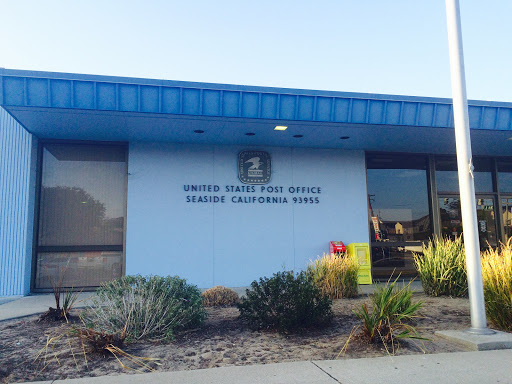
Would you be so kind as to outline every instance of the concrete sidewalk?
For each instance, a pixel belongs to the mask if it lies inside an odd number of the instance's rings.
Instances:
[[[55,299],[53,294],[33,294],[35,295],[6,297],[2,298],[0,302],[0,321],[23,317],[41,313],[47,311],[49,307],[55,307]],[[78,299],[74,306],[78,308],[86,306],[88,299],[95,293],[91,292],[84,292],[79,294]]]
[[[83,383],[102,384],[174,383],[195,384],[220,383],[225,384],[272,384],[276,383],[287,384],[298,383],[321,384],[387,384],[391,383],[396,384],[484,384],[493,383],[508,384],[512,383],[512,350],[499,350],[495,351],[449,353],[428,355],[413,355],[364,359],[295,362],[261,365],[226,367],[200,370],[96,377],[52,381],[56,383],[83,384]],[[53,383],[49,381],[40,383]]]

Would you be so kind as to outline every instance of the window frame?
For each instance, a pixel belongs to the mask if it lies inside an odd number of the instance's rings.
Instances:
[[[31,265],[30,292],[39,293],[51,292],[52,290],[48,288],[36,288],[37,258],[38,252],[73,252],[96,251],[117,251],[122,253],[121,261],[122,265],[121,270],[121,275],[124,276],[126,272],[126,240],[127,218],[128,183],[129,155],[129,143],[116,141],[108,142],[102,141],[39,139],[37,145],[36,186],[34,204],[34,219],[32,233],[32,256]],[[99,246],[95,245],[63,246],[39,246],[39,230],[41,210],[41,197],[43,166],[43,155],[45,146],[50,144],[67,145],[78,145],[118,147],[122,147],[124,151],[125,174],[123,211],[124,216],[122,245],[113,245]],[[97,287],[89,286],[85,287],[73,287],[76,288],[83,288],[84,291],[92,291]]]

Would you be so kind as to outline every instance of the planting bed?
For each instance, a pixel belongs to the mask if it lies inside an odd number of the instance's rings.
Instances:
[[[351,331],[359,323],[352,311],[368,299],[364,295],[354,299],[335,300],[333,304],[334,320],[330,326],[298,335],[282,336],[272,332],[254,332],[240,322],[238,310],[232,307],[207,309],[209,316],[202,328],[177,336],[172,343],[142,342],[126,345],[122,350],[134,356],[157,358],[160,365],[147,362],[156,371],[186,370],[235,365],[261,364],[307,360],[335,359],[346,342]],[[38,315],[25,318],[0,322],[0,382],[14,382],[123,374],[137,372],[123,367],[113,356],[87,353],[85,360],[81,344],[76,337],[63,337],[56,342],[54,351],[60,352],[58,359],[53,358],[51,349],[41,353],[39,359],[35,359],[53,335],[66,335],[71,326],[65,324],[38,320]],[[417,319],[417,326],[421,336],[431,340],[425,341],[403,341],[396,353],[404,354],[433,353],[463,351],[461,347],[433,336],[436,330],[463,329],[470,326],[468,299],[443,297],[438,298],[428,297],[422,294],[414,294],[413,299],[425,302],[419,313],[424,317]],[[351,342],[346,353],[340,359],[384,356],[388,353],[382,345],[370,345],[355,337]],[[121,360],[133,367],[125,357]],[[72,311],[76,320],[77,311]]]

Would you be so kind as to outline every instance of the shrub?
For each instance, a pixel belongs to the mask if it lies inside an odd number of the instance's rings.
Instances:
[[[370,314],[367,303],[363,304],[359,310],[354,312],[357,317],[363,322],[362,327],[362,335],[371,343],[382,341],[386,345],[395,343],[396,339],[403,338],[419,338],[416,330],[409,322],[415,317],[415,313],[421,308],[422,302],[412,303],[412,291],[409,284],[401,288],[396,286],[397,279],[392,282],[388,281],[384,286],[376,288],[371,298],[373,308]]]
[[[253,330],[272,329],[282,333],[289,333],[301,331],[313,327],[318,327],[326,325],[332,320],[333,315],[331,307],[333,303],[327,296],[323,295],[313,281],[312,277],[303,272],[296,275],[291,272],[286,271],[274,274],[271,278],[260,278],[259,282],[253,281],[250,289],[246,289],[246,296],[242,297],[238,307],[240,311],[240,318],[248,324]]]
[[[206,290],[202,294],[203,305],[207,307],[218,306],[233,306],[239,302],[239,297],[237,293],[233,290],[223,286],[216,286]]]
[[[512,330],[512,237],[506,244],[502,244],[500,248],[495,250],[490,249],[483,253],[481,261],[486,312],[489,319],[492,324],[499,329],[511,332]]]
[[[96,297],[92,299],[92,304],[86,310],[82,317],[87,327],[102,333],[113,335],[125,333],[128,340],[145,338],[171,340],[176,332],[198,326],[204,321],[206,314],[202,302],[200,290],[195,286],[187,284],[185,280],[178,277],[138,276],[125,276],[102,285],[97,291]]]
[[[447,295],[457,297],[461,297],[466,296],[468,288],[464,249],[461,236],[454,240],[443,238],[437,238],[423,246],[423,255],[419,254],[414,254],[414,259],[417,271],[421,280],[424,292],[428,295],[435,296]]]
[[[311,275],[316,285],[318,286],[322,293],[332,299],[338,299],[343,297],[347,298],[356,297],[358,294],[358,274],[359,264],[356,256],[348,254],[344,256],[333,254],[329,254],[311,262],[307,269],[307,273]]]

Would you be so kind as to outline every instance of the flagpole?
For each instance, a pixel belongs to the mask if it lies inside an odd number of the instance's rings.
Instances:
[[[495,333],[487,328],[480,257],[480,249],[476,211],[474,181],[468,109],[465,79],[459,4],[459,0],[445,0],[446,8],[450,63],[455,133],[459,184],[462,216],[464,244],[465,249],[470,307],[471,325],[469,332],[479,334]]]

